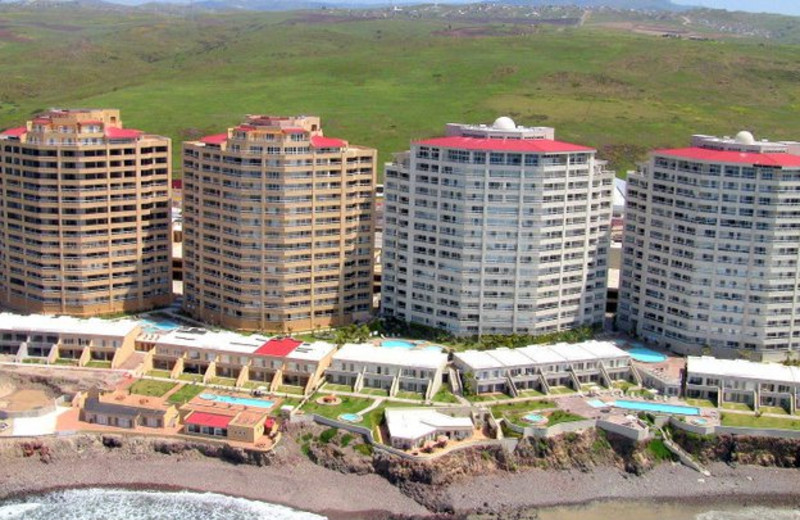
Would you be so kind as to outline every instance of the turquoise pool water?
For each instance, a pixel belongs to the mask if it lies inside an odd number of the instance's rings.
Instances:
[[[204,393],[199,395],[200,398],[206,400],[231,404],[235,404],[243,406],[247,406],[263,408],[270,408],[274,405],[274,401],[248,398],[228,396]]]
[[[591,399],[586,401],[589,405],[595,408],[604,408],[610,405],[606,403],[601,400],[597,399]]]
[[[180,328],[180,324],[172,320],[164,319],[157,321],[147,318],[138,319],[139,321],[145,329],[157,331],[171,331]]]
[[[546,418],[544,416],[537,414],[528,414],[523,417],[524,421],[525,420],[532,423],[537,423],[542,421]]]
[[[699,408],[687,406],[673,405],[662,403],[654,403],[638,401],[620,400],[615,400],[613,406],[624,409],[653,412],[660,413],[697,416],[701,414]]]
[[[360,422],[363,418],[357,414],[353,413],[345,413],[345,414],[338,415],[340,419],[349,422],[354,422],[352,423]]]
[[[641,346],[636,346],[628,351],[632,358],[635,360],[646,363],[658,363],[666,360],[667,356],[663,354]]]
[[[439,346],[428,346],[423,349],[424,350],[429,351],[442,352],[443,350],[443,348]]]
[[[384,340],[380,343],[382,347],[391,348],[401,348],[408,349],[415,348],[416,344],[408,341],[402,340]]]

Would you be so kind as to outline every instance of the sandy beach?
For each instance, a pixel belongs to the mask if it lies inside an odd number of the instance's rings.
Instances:
[[[233,464],[205,457],[184,457],[150,454],[134,457],[109,454],[104,457],[57,460],[47,465],[33,458],[7,458],[0,467],[0,498],[64,487],[92,487],[96,486],[207,491],[265,501],[323,514],[333,519],[377,518],[393,515],[427,516],[431,513],[378,475],[345,475],[322,468],[305,459],[293,457],[274,466],[262,467]],[[525,470],[514,474],[501,472],[464,479],[448,487],[442,500],[458,513],[507,511],[562,504],[573,504],[606,499],[665,499],[679,497],[696,500],[712,500],[729,497],[738,503],[752,501],[800,505],[800,473],[796,470],[744,466],[734,469],[720,463],[710,467],[714,476],[707,478],[679,465],[664,464],[642,477],[627,475],[614,468],[599,468],[588,472]]]

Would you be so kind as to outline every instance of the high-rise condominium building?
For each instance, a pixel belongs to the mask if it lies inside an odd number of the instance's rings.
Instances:
[[[704,349],[728,358],[748,351],[758,358],[785,358],[787,350],[798,350],[800,335],[800,155],[800,144],[755,141],[749,132],[740,132],[734,139],[695,135],[689,148],[656,150],[628,181],[619,313],[617,320],[620,327],[681,353],[701,353]]]
[[[184,144],[184,309],[199,319],[230,328],[273,331],[311,330],[348,323],[370,317],[372,304],[373,236],[373,213],[376,151],[324,136],[318,117],[274,117],[249,115],[244,123],[226,132]]]
[[[525,333],[538,334],[602,322],[604,315],[613,172],[606,170],[591,148],[554,140],[553,128],[518,126],[508,117],[500,117],[491,126],[448,124],[445,137],[416,141],[409,152],[398,154],[386,169],[382,309],[385,316],[441,328],[458,335]]]
[[[21,312],[69,314],[79,316],[141,310],[169,304],[171,299],[170,226],[169,208],[171,163],[169,139],[122,127],[119,110],[52,110],[35,118],[22,127],[9,129],[0,134],[0,305]]]

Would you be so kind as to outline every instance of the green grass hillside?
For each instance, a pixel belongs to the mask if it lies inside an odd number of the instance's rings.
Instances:
[[[628,168],[651,147],[685,145],[692,133],[734,134],[743,127],[770,139],[800,139],[800,47],[744,40],[702,41],[675,40],[596,28],[545,28],[518,33],[501,24],[485,26],[464,38],[445,21],[324,18],[311,13],[239,13],[189,18],[144,12],[122,12],[60,9],[32,10],[5,8],[0,15],[0,127],[18,125],[34,112],[51,107],[120,107],[125,125],[167,135],[175,140],[176,167],[180,140],[222,131],[247,113],[320,114],[327,134],[378,148],[382,162],[408,146],[410,140],[439,134],[447,122],[490,122],[499,115],[511,115],[521,124],[555,126],[557,138],[597,146],[618,170]]]

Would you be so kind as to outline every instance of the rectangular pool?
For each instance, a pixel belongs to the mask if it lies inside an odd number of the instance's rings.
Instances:
[[[248,406],[262,408],[270,408],[274,405],[274,401],[258,399],[247,398],[205,393],[199,395],[200,399],[244,406]]]
[[[622,400],[617,400],[613,402],[613,406],[624,409],[670,414],[687,415],[695,416],[700,415],[700,409],[695,407],[676,405],[671,405],[663,403],[653,403],[640,401]]]

